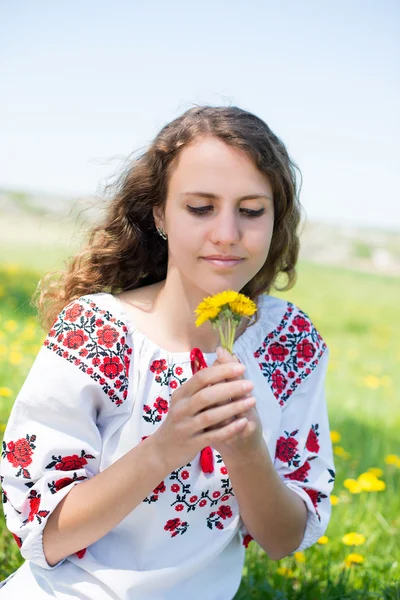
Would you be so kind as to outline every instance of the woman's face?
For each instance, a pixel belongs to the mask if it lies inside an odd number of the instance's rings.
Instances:
[[[226,289],[238,291],[256,275],[266,261],[272,237],[274,218],[273,191],[268,177],[259,171],[247,154],[243,151],[232,147],[217,138],[207,136],[183,149],[170,176],[164,216],[160,215],[155,223],[167,232],[169,257],[167,277],[179,275],[183,284],[190,284],[211,295]],[[204,258],[213,255],[233,256],[242,259],[231,264],[210,262]],[[194,212],[201,207],[202,212]]]

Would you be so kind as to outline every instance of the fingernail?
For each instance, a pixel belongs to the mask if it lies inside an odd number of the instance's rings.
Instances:
[[[223,352],[223,348],[219,346],[216,349],[216,354],[218,359],[222,359],[224,355]]]

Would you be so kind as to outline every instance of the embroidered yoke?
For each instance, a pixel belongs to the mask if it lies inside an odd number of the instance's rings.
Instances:
[[[19,598],[28,589],[31,598],[60,598],[136,600],[170,600],[188,596],[210,600],[231,600],[240,586],[246,545],[252,539],[240,515],[239,506],[222,456],[212,448],[213,473],[201,469],[200,454],[168,475],[140,504],[103,538],[50,566],[44,556],[42,534],[50,514],[73,487],[103,471],[148,436],[152,435],[166,418],[172,393],[192,376],[189,352],[171,353],[159,347],[130,322],[119,300],[109,293],[85,294],[65,307],[54,322],[17,397],[4,434],[0,467],[0,478],[6,524],[26,562],[0,584],[0,600]],[[335,474],[324,385],[329,350],[307,315],[289,302],[265,294],[258,299],[258,322],[249,328],[235,341],[234,352],[246,367],[246,378],[252,379],[265,441],[279,478],[305,502],[309,516],[299,551],[312,545],[325,533],[331,514],[330,494],[333,488]],[[216,353],[203,354],[208,367],[216,360]]]

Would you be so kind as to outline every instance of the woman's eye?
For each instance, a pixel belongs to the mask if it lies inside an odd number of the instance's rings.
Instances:
[[[194,207],[187,205],[187,209],[191,212],[198,215],[204,215],[210,212],[213,208],[212,206],[198,207]],[[260,216],[266,211],[262,208],[258,210],[244,209],[240,209],[246,217],[251,218],[255,218]]]

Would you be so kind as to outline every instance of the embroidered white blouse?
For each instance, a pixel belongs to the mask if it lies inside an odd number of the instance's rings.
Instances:
[[[50,567],[43,552],[42,534],[49,515],[74,486],[102,471],[154,432],[167,416],[170,397],[174,390],[192,376],[189,352],[171,353],[157,346],[128,319],[119,300],[108,292],[82,296],[64,308],[53,324],[14,403],[4,435],[0,473],[5,523],[18,545],[25,563],[0,584],[0,600],[20,598],[29,589],[30,599],[59,598],[137,600],[165,600],[188,597],[211,600],[231,600],[240,586],[245,550],[251,538],[245,528],[223,458],[214,450],[214,473],[203,473],[198,456],[166,477],[130,514],[101,539]],[[328,358],[328,348],[306,314],[289,302],[265,294],[258,299],[258,322],[249,328],[235,341],[234,352],[246,367],[245,377],[252,380],[264,437],[276,470],[283,482],[306,502],[309,518],[299,551],[312,545],[325,533],[331,514],[330,496],[335,474],[324,385]],[[215,353],[203,354],[209,366],[217,359]]]

